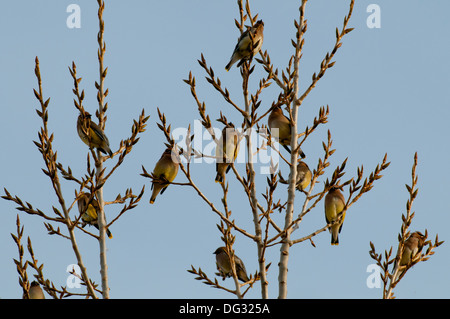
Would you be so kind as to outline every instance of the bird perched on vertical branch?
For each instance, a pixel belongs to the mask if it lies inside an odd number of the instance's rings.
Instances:
[[[299,191],[304,191],[309,184],[310,184],[312,176],[312,174],[308,166],[305,162],[301,161],[300,161],[297,166],[297,170],[296,187]]]
[[[219,271],[224,277],[232,277],[232,270],[230,260],[231,259],[226,250],[226,247],[218,247],[214,253],[216,256],[216,264]],[[234,255],[235,268],[238,279],[244,283],[250,280],[247,274],[244,263],[242,261],[238,256]]]
[[[30,300],[31,299],[45,299],[45,297],[42,289],[37,281],[33,281],[30,286],[29,293]]]
[[[229,62],[225,68],[228,72],[232,65],[238,61],[237,67],[240,67],[244,61],[249,60],[257,53],[258,53],[262,45],[263,41],[263,36],[264,24],[262,20],[258,20],[253,27],[248,28],[245,32],[243,32],[239,38]]]
[[[179,166],[179,158],[175,151],[172,151],[172,148],[167,148],[164,152],[161,157],[156,164],[154,170],[152,174],[154,178],[152,182],[152,190],[153,190],[150,201],[150,204],[153,204],[156,198],[159,193],[163,194],[166,189],[170,183],[174,180],[178,172]]]
[[[328,224],[336,220],[339,215],[343,212],[345,205],[345,198],[337,186],[333,186],[325,197],[325,216],[327,224]],[[345,218],[345,212],[344,212],[339,222],[336,222],[335,224],[328,228],[331,234],[331,245],[339,245],[339,240],[338,236],[342,228],[343,223]]]
[[[215,180],[215,182],[223,183],[225,179],[225,174],[229,171],[231,167],[230,163],[234,162],[239,152],[240,136],[233,123],[229,122],[224,128],[221,136],[216,147],[216,170],[217,174]]]
[[[422,232],[417,231],[412,233],[404,243],[403,249],[399,263],[399,270],[406,266],[410,265],[420,255],[425,242],[426,236],[421,233]],[[398,278],[403,272],[401,269],[396,278]],[[393,273],[395,273],[396,268],[394,268]]]
[[[303,161],[299,160],[297,167],[296,183],[296,189],[300,191],[305,192],[305,190],[308,186],[310,183],[312,178],[312,174],[307,164]],[[289,181],[283,178],[283,177],[280,170],[278,174],[279,176],[279,182],[283,184],[289,184]]]
[[[425,241],[425,237],[421,232],[417,231],[413,233],[412,233],[405,242],[404,244],[404,248],[400,262],[400,266],[405,266],[409,264],[414,260],[417,255],[421,253]]]
[[[268,121],[268,126],[270,130],[271,136],[278,140],[278,141],[290,154],[291,152],[289,147],[291,142],[291,127],[290,120],[284,115],[282,110],[280,106],[275,106],[269,116]],[[301,158],[305,158],[305,155],[301,149],[299,149],[299,154]]]
[[[91,148],[96,148],[103,153],[108,154],[111,158],[113,155],[109,145],[109,141],[107,137],[99,125],[95,124],[91,119],[91,115],[87,111],[81,110],[77,122],[77,131],[79,136],[83,142]]]
[[[83,223],[82,227],[84,228],[87,224],[92,225],[99,229],[98,222],[98,212],[100,211],[100,207],[98,201],[93,197],[91,200],[89,194],[83,193],[78,201],[78,207]],[[106,233],[109,239],[113,238],[112,234],[108,228],[106,228]]]

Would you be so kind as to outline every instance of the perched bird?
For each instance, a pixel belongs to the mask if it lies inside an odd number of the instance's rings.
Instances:
[[[178,155],[173,152],[171,148],[167,148],[164,152],[161,157],[156,164],[153,173],[152,173],[155,178],[152,183],[152,190],[153,190],[150,201],[150,204],[153,204],[156,198],[159,193],[163,194],[166,189],[170,183],[174,180],[178,172],[179,164]]]
[[[345,205],[345,199],[343,195],[340,190],[336,187],[332,187],[328,193],[325,197],[325,216],[327,224],[333,222],[337,217],[344,209]],[[342,228],[343,223],[345,218],[345,211],[340,221],[336,223],[332,226],[328,228],[331,234],[331,245],[338,245],[339,241],[338,236]]]
[[[227,277],[232,277],[232,270],[229,256],[226,251],[226,247],[218,247],[214,253],[216,256],[216,264],[220,272]],[[235,268],[238,279],[244,283],[250,281],[247,274],[244,263],[242,261],[238,256],[234,255]]]
[[[239,132],[235,129],[234,124],[230,122],[223,128],[221,136],[216,147],[216,170],[217,174],[214,182],[222,183],[225,178],[225,174],[229,171],[231,167],[230,163],[234,162],[238,154],[239,150],[239,145],[240,141]]]
[[[404,244],[404,248],[400,262],[400,266],[405,266],[409,264],[417,255],[417,254],[421,253],[425,241],[425,237],[421,232],[417,231],[413,233],[412,233],[405,242]]]
[[[42,289],[37,281],[33,281],[30,286],[29,293],[30,300],[31,299],[45,299],[45,297]]]
[[[78,201],[78,207],[80,214],[82,214],[81,218],[83,222],[82,228],[87,224],[92,225],[99,229],[98,222],[98,213],[100,209],[98,201],[93,197],[89,202],[89,195],[84,192]],[[107,236],[111,239],[113,237],[109,229],[106,227],[106,232]]]
[[[269,116],[268,121],[268,125],[272,136],[290,153],[292,152],[289,147],[291,142],[291,129],[290,120],[284,115],[282,110],[280,106],[276,106],[272,111]],[[305,155],[301,149],[299,149],[299,154],[301,158],[305,158]]]
[[[309,184],[310,184],[312,176],[312,174],[308,166],[305,162],[301,161],[300,161],[297,166],[297,171],[296,188],[300,191],[304,191]]]
[[[403,250],[399,264],[400,268],[409,265],[421,252],[424,245],[425,239],[426,238],[421,232],[417,231],[412,233],[405,242]],[[397,274],[396,280],[403,272],[401,269]],[[393,273],[395,273],[396,269],[394,266]]]
[[[109,141],[107,137],[101,128],[91,120],[91,115],[85,111],[81,111],[77,121],[77,131],[79,136],[83,142],[91,148],[96,148],[102,152],[102,153],[107,154],[112,157],[113,154],[111,150],[109,145]]]
[[[241,34],[240,38],[239,38],[229,62],[225,68],[228,72],[231,67],[235,62],[239,61],[236,67],[240,67],[244,61],[251,59],[255,54],[259,52],[263,42],[263,36],[264,24],[262,20],[258,20],[253,27],[251,27]]]

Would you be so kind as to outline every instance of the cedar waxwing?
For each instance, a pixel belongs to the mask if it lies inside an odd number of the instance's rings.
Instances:
[[[81,111],[77,121],[77,131],[79,136],[83,142],[91,148],[94,147],[101,151],[103,154],[108,154],[111,158],[113,154],[110,148],[108,138],[98,125],[91,120],[91,116],[88,112],[84,111],[84,115]]]
[[[404,244],[404,248],[399,263],[399,267],[406,266],[411,263],[416,256],[421,253],[425,240],[425,236],[420,232],[417,231],[411,234]],[[400,270],[397,274],[396,281],[403,272],[404,271],[400,269]],[[394,266],[393,273],[395,273],[396,269]]]
[[[235,62],[239,61],[236,67],[240,67],[244,61],[252,58],[255,54],[259,52],[263,42],[263,36],[264,24],[262,20],[258,20],[253,27],[251,27],[244,32],[242,34],[240,37],[229,62],[225,68],[228,72],[231,67]]]
[[[45,299],[44,293],[39,284],[37,281],[33,281],[30,286],[29,293],[30,300],[31,299]]]
[[[345,206],[345,199],[343,195],[339,189],[333,186],[325,197],[325,216],[327,224],[331,223],[332,221],[336,220],[337,216],[342,212]],[[332,226],[328,228],[331,234],[331,245],[338,245],[339,241],[338,236],[342,228],[345,216],[345,211],[340,221],[336,223]]]
[[[229,171],[231,167],[230,163],[234,162],[238,154],[239,150],[240,139],[238,131],[234,127],[233,123],[229,122],[224,128],[221,136],[216,147],[216,170],[217,174],[214,182],[224,183],[225,175]]]
[[[290,154],[291,152],[289,147],[291,142],[291,129],[290,120],[284,115],[282,110],[280,106],[276,106],[272,111],[269,116],[268,121],[268,125],[272,135]],[[299,154],[301,158],[305,158],[305,155],[301,149],[299,149]]]
[[[214,253],[216,256],[216,264],[220,272],[224,274],[227,277],[232,277],[232,272],[231,265],[229,256],[226,251],[226,247],[219,247]],[[238,256],[234,255],[235,265],[236,274],[239,280],[245,283],[250,280],[247,275],[244,263],[242,261]]]
[[[172,154],[172,148],[167,148],[164,152],[161,157],[156,164],[153,173],[154,177],[159,180],[154,179],[152,183],[152,190],[153,190],[150,201],[150,204],[153,204],[156,198],[159,193],[163,194],[166,189],[170,183],[174,180],[178,172],[179,166],[178,156],[174,153]],[[172,156],[176,156],[175,162]]]
[[[404,244],[404,248],[400,262],[400,266],[405,266],[409,264],[417,255],[421,253],[425,240],[425,236],[421,233],[417,231],[411,234]]]
[[[100,209],[97,199],[93,198],[89,203],[89,194],[84,193],[78,201],[78,207],[80,214],[82,214],[81,218],[83,222],[82,228],[87,224],[94,225],[99,230],[98,221],[98,212]],[[106,228],[106,233],[109,238],[113,238],[112,234],[108,228]]]
[[[300,161],[297,166],[297,175],[296,188],[300,191],[304,191],[309,184],[310,184],[312,176],[312,174],[308,166],[305,162],[301,161]]]

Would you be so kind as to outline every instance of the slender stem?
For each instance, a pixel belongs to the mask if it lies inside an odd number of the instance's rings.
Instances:
[[[299,104],[294,102],[291,105],[290,111],[291,115],[291,158],[290,173],[288,183],[288,196],[285,220],[285,231],[282,237],[282,244],[280,248],[279,277],[278,276],[279,286],[279,293],[278,298],[283,299],[287,298],[287,275],[288,271],[289,249],[291,245],[290,235],[292,231],[291,225],[293,218],[295,194],[296,185],[295,184],[297,172],[297,165],[296,165],[298,157],[297,140],[297,117]],[[302,0],[300,11],[300,21],[298,31],[297,45],[294,56],[294,66],[293,89],[295,98],[297,98],[299,90],[299,66],[304,26],[305,24],[304,15],[304,11],[307,0]]]
[[[247,167],[249,174],[249,180],[250,202],[255,230],[255,241],[257,244],[257,249],[259,269],[261,282],[261,295],[263,299],[269,299],[268,290],[268,283],[265,262],[264,251],[265,253],[264,242],[262,239],[262,231],[258,213],[259,204],[256,195],[255,172],[253,164],[253,158],[251,134],[245,134],[246,140],[247,163]],[[245,62],[242,66],[242,73],[243,84],[242,84],[244,100],[245,112],[243,115],[245,118],[245,130],[251,133],[251,125],[252,121],[251,117],[250,102],[248,90],[248,82],[250,74],[250,62]],[[240,12],[240,32],[243,33],[244,17],[243,2],[242,0],[238,0],[238,4]],[[253,26],[253,18],[250,10],[250,6],[248,0],[246,2],[246,12]]]
[[[409,225],[411,224],[412,216],[415,214],[411,212],[412,205],[417,194],[417,188],[416,190],[417,180],[416,172],[417,162],[417,152],[414,157],[414,161],[412,169],[412,181],[410,189],[407,185],[409,191],[410,197],[407,202],[407,206],[406,217],[402,216],[403,221],[401,229],[401,233],[396,256],[394,262],[394,270],[390,279],[388,289],[383,292],[383,298],[388,299],[393,299],[393,289],[399,281],[398,277],[400,273],[400,263],[401,257],[407,237]]]
[[[104,54],[106,49],[105,41],[103,41],[104,23],[102,16],[104,8],[104,1],[98,0],[99,7],[98,12],[99,25],[98,40],[99,47],[98,51],[99,71],[98,95],[97,96],[99,109],[98,110],[99,126],[104,130],[104,115],[105,107],[104,100],[105,96],[104,89],[104,81],[106,74],[103,63]],[[102,288],[103,298],[105,299],[109,299],[109,291],[108,276],[107,272],[108,268],[107,264],[106,247],[106,222],[104,210],[103,187],[100,187],[97,191],[97,198],[100,209],[98,216],[99,233],[100,259]],[[103,183],[103,161],[101,152],[97,150],[96,173],[97,183]]]
[[[264,244],[262,240],[262,231],[258,214],[258,201],[256,195],[255,172],[253,164],[253,158],[251,134],[246,134],[247,165],[249,173],[249,178],[250,200],[255,230],[255,240],[257,244],[258,257],[259,269],[261,277],[261,294],[263,299],[268,299],[268,283],[265,264],[264,251]],[[251,124],[250,111],[250,106],[248,92],[248,85],[249,73],[248,64],[244,62],[243,69],[243,91],[246,116],[246,129],[250,130],[249,122]]]

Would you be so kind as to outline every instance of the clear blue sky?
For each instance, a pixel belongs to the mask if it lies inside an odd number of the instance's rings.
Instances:
[[[410,229],[423,231],[426,227],[432,239],[437,232],[446,241],[429,261],[415,265],[394,291],[398,298],[448,298],[450,252],[448,227],[450,223],[447,181],[450,177],[447,164],[450,154],[448,145],[450,108],[448,94],[450,41],[448,36],[450,3],[446,1],[376,1],[381,9],[381,29],[369,29],[366,24],[368,1],[357,1],[349,27],[356,28],[345,39],[335,58],[336,62],[305,101],[299,115],[300,127],[310,126],[321,105],[330,105],[329,122],[316,131],[303,148],[311,168],[323,154],[321,142],[325,140],[327,130],[331,130],[335,151],[330,168],[321,178],[322,183],[345,158],[349,157],[346,171],[349,178],[355,174],[357,166],[363,165],[367,177],[387,152],[391,164],[380,181],[347,212],[338,247],[330,246],[330,233],[324,232],[314,238],[316,249],[306,242],[292,247],[289,265],[288,298],[381,298],[383,289],[368,289],[366,267],[373,262],[368,253],[371,240],[379,252],[397,246],[397,238],[408,195],[404,185],[409,184],[414,152],[418,152],[419,194],[412,209],[417,213]],[[239,16],[235,1],[107,1],[104,14],[107,76],[105,84],[109,89],[106,133],[114,151],[131,133],[131,125],[143,108],[151,117],[139,143],[104,189],[106,199],[111,200],[131,186],[137,193],[145,183],[146,192],[139,206],[126,214],[110,228],[115,237],[107,242],[111,298],[227,298],[231,295],[203,284],[186,271],[192,265],[200,267],[211,277],[216,272],[214,250],[222,244],[216,225],[220,220],[190,188],[172,186],[150,206],[150,181],[140,176],[142,164],[150,172],[164,149],[164,138],[157,126],[157,107],[164,111],[173,128],[186,127],[199,117],[188,87],[183,81],[191,70],[196,79],[198,93],[212,119],[216,119],[223,110],[233,122],[241,123],[239,116],[204,79],[205,74],[196,61],[202,53],[238,104],[242,102],[239,70],[234,67],[228,73],[224,70],[239,35],[233,20]],[[39,107],[32,90],[37,87],[34,72],[34,57],[39,56],[45,98],[51,97],[49,108],[49,130],[55,133],[54,147],[58,152],[58,159],[80,176],[85,172],[87,148],[78,138],[75,127],[77,112],[73,104],[73,83],[68,68],[74,60],[86,94],[85,106],[92,114],[97,106],[94,83],[98,78],[97,53],[97,5],[95,1],[78,1],[81,11],[81,29],[68,29],[66,7],[75,1],[2,2],[0,13],[2,48],[0,87],[1,107],[0,127],[2,140],[0,183],[13,194],[47,212],[58,203],[47,176],[42,173],[43,161],[32,140],[36,140],[41,123],[34,110]],[[301,88],[306,88],[325,55],[334,46],[336,25],[340,29],[350,1],[315,0],[307,3],[308,28],[301,66]],[[260,1],[252,1],[252,12],[265,21],[263,50],[268,50],[275,67],[284,68],[293,50],[290,39],[294,37],[293,19],[298,17],[299,1]],[[41,218],[20,213],[26,236],[31,236],[35,255],[44,265],[44,273],[58,287],[66,284],[66,266],[77,262],[68,240],[48,235]],[[12,202],[0,200],[0,298],[21,298],[21,290],[13,258],[18,258],[17,249],[10,235],[15,232],[16,211]],[[236,222],[249,231],[253,231],[252,216],[239,184],[229,176],[230,186],[229,204]],[[220,186],[214,183],[215,165],[195,164],[192,168],[194,180],[220,208]],[[100,285],[98,242],[77,231],[77,237],[89,275]],[[234,248],[252,274],[258,268],[255,243],[238,234]],[[325,225],[322,202],[305,219],[293,237],[307,234]],[[270,298],[277,298],[279,246],[269,249],[266,260],[273,263],[268,274]],[[278,92],[275,84],[262,95],[261,109],[267,109]],[[63,181],[63,190],[68,202],[74,197],[75,184]],[[249,87],[255,89],[261,76],[267,75],[258,64]],[[107,209],[107,219],[111,219],[121,208],[117,206]],[[260,175],[258,194],[265,191],[265,176]],[[260,298],[259,284],[246,297]],[[296,194],[297,206],[303,201],[303,194]],[[282,199],[285,194],[282,184],[277,193]],[[222,283],[231,289],[234,283],[229,279]],[[176,182],[186,181],[180,172]],[[243,164],[236,166],[243,173]]]

